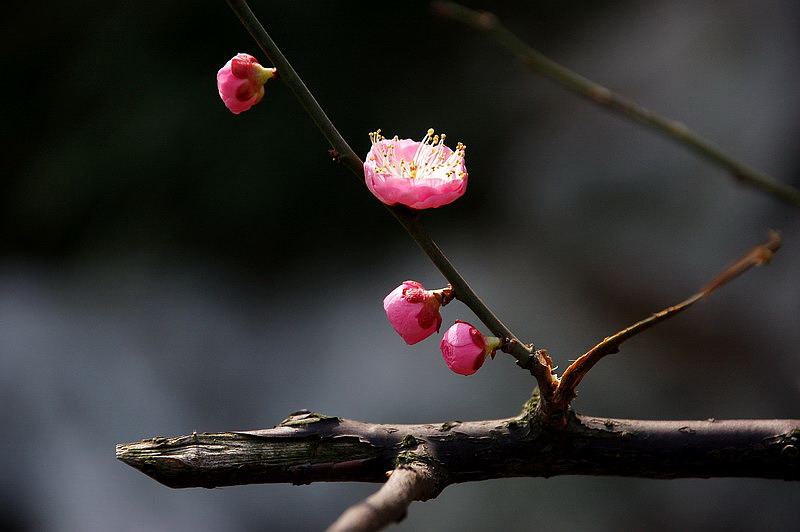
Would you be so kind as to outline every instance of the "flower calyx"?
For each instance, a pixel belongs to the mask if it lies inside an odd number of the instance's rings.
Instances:
[[[244,53],[239,53],[225,64],[217,73],[217,83],[219,95],[228,109],[234,114],[238,114],[249,109],[254,105],[261,101],[264,95],[264,84],[270,79],[277,76],[277,70],[273,68],[267,68],[260,65],[254,56]]]

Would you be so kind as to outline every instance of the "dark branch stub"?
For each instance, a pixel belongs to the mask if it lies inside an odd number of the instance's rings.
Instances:
[[[341,155],[337,150],[333,149],[328,149],[328,154],[331,158],[332,162],[336,163],[340,163],[341,161]]]
[[[328,528],[327,532],[352,532],[377,530],[395,522],[400,522],[405,518],[407,509],[411,502],[428,500],[437,497],[441,490],[439,475],[430,463],[420,462],[400,465],[392,471],[387,472],[388,480],[377,492],[348,509]]]

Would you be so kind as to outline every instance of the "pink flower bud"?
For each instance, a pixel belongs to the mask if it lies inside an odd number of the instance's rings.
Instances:
[[[404,282],[384,298],[383,304],[388,318],[396,332],[410,345],[420,342],[439,330],[442,320],[440,312],[440,306],[446,303],[452,292],[451,288],[435,291],[427,290],[418,282],[409,280]]]
[[[227,108],[234,114],[238,114],[249,109],[263,98],[264,92],[264,85],[268,80],[276,75],[276,69],[262,67],[254,57],[245,53],[239,53],[225,64],[217,73],[217,82],[219,94]]]
[[[485,336],[468,323],[457,321],[445,333],[441,342],[440,347],[443,356],[448,367],[454,372],[465,376],[475,373],[483,364],[488,355],[493,355],[502,342],[498,338]]]
[[[439,207],[454,201],[463,195],[466,189],[468,176],[464,162],[466,148],[462,143],[457,144],[455,151],[444,145],[445,135],[434,135],[434,129],[429,129],[426,135],[420,143],[409,139],[386,139],[380,134],[380,130],[370,134],[372,146],[364,164],[366,186],[379,200],[388,205],[402,204],[414,209],[423,209]]]

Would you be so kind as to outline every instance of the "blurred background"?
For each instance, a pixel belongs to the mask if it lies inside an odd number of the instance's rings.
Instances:
[[[394,334],[380,306],[383,296],[406,278],[437,288],[445,281],[377,201],[343,168],[330,163],[326,143],[285,87],[271,80],[264,101],[239,117],[228,112],[217,96],[214,73],[237,51],[262,55],[224,2],[16,2],[5,10],[2,35],[3,174],[0,189],[0,421],[6,432],[0,462],[0,528],[7,530],[317,530],[377,486],[358,484],[271,485],[171,491],[114,459],[114,444],[158,436],[271,427],[298,408],[366,421],[408,423],[515,416],[534,382],[502,354],[469,379],[446,370],[435,337],[409,348]],[[430,126],[466,144],[470,187],[464,199],[423,216],[430,232],[482,297],[520,337],[548,350],[561,369],[601,338],[689,295],[773,228],[783,234],[785,246],[770,266],[749,272],[699,306],[625,344],[620,354],[607,358],[586,378],[574,407],[582,413],[610,417],[682,419],[800,417],[800,212],[746,187],[670,141],[606,112],[521,68],[499,46],[471,29],[431,16],[427,2],[355,4],[314,1],[253,1],[252,6],[357,153],[367,153],[370,130],[419,139]],[[679,121],[781,181],[799,186],[800,87],[800,8],[795,1],[564,1],[468,3],[492,11],[535,48],[583,74]],[[616,478],[565,477],[549,479],[511,479],[451,486],[435,501],[414,504],[398,530],[541,530],[787,530],[800,519],[798,483],[740,479],[659,481]],[[458,301],[443,310],[445,324],[474,318]]]

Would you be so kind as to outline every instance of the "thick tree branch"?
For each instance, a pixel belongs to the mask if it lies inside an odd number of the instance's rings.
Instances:
[[[404,464],[428,463],[437,469],[437,491],[452,483],[511,477],[543,477],[584,474],[658,478],[721,477],[748,477],[800,480],[800,420],[743,420],[657,421],[609,419],[572,415],[564,430],[553,430],[532,415],[530,406],[518,417],[509,419],[412,425],[372,424],[305,412],[295,413],[273,429],[193,435],[174,438],[156,438],[117,446],[117,458],[170,487],[211,487],[257,483],[285,483],[302,484],[321,481],[385,482],[387,473]]]

